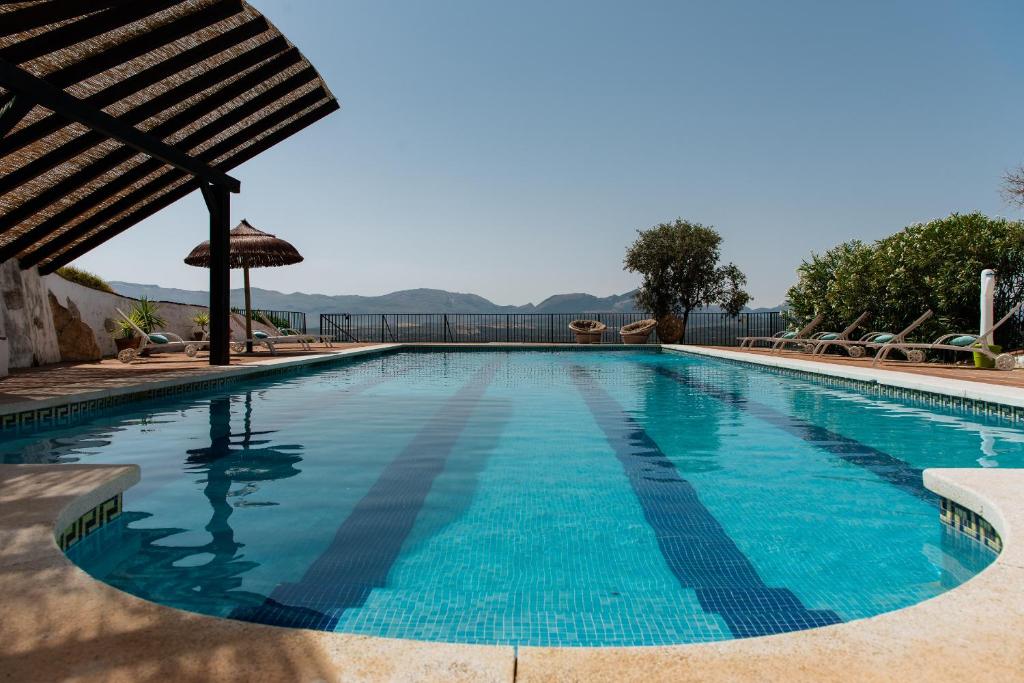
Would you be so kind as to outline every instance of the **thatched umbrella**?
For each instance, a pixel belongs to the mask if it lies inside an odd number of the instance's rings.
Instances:
[[[284,266],[301,262],[303,258],[291,244],[273,235],[257,229],[243,219],[239,225],[230,231],[230,245],[229,268],[234,269],[242,268],[244,276],[244,288],[246,315],[246,340],[252,340],[251,311],[251,301],[249,268]],[[198,245],[184,260],[187,265],[210,268],[210,242],[207,240]],[[251,342],[247,342],[248,348],[251,352]]]

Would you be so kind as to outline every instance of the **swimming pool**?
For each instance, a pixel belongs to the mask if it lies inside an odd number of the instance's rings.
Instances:
[[[993,552],[940,524],[936,499],[920,484],[923,467],[1020,466],[1024,463],[1024,432],[998,420],[930,409],[732,363],[656,351],[433,351],[398,351],[280,377],[235,384],[223,391],[152,401],[89,418],[74,426],[3,438],[3,462],[140,463],[143,481],[125,493],[124,514],[70,549],[69,556],[94,576],[132,594],[181,609],[258,622],[384,636],[477,643],[577,646],[646,645],[695,642],[778,633],[867,617],[930,598],[970,578],[994,558]]]

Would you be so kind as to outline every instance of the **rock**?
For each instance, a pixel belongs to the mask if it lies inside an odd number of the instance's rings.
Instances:
[[[53,294],[49,292],[49,301],[57,334],[59,348],[62,361],[91,361],[98,360],[103,356],[92,329],[80,319],[80,314],[77,307],[69,300],[68,307],[62,306]]]
[[[69,309],[62,306],[53,294],[49,292],[49,300],[55,328],[58,333],[74,321],[74,317]]]

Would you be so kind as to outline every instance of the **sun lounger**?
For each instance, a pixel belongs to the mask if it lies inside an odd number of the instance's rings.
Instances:
[[[118,352],[117,357],[122,363],[129,363],[139,356],[143,351],[148,349],[149,353],[158,352],[183,352],[190,358],[195,357],[199,350],[209,345],[209,341],[187,341],[173,333],[165,331],[146,333],[127,315],[119,309],[115,308],[117,312],[135,331],[141,339],[140,344],[137,348],[127,348]]]
[[[925,362],[927,351],[941,350],[962,353],[979,353],[990,359],[998,370],[1013,370],[1016,364],[1015,357],[1007,353],[997,353],[993,351],[988,342],[995,330],[1019,312],[1024,302],[1013,307],[1009,312],[987,330],[979,335],[956,333],[945,334],[931,343],[891,343],[882,348],[873,360],[873,366],[888,359],[889,351],[897,350],[904,354],[909,362]]]
[[[279,328],[261,312],[258,311],[254,313],[261,322],[277,332],[276,336],[273,336],[275,343],[297,343],[301,344],[304,350],[311,350],[311,344],[317,342],[323,343],[327,347],[333,346],[331,339],[327,336],[319,336],[301,332],[293,328]]]
[[[897,333],[873,331],[868,333],[856,340],[820,340],[812,352],[816,355],[823,355],[826,350],[834,346],[846,349],[851,358],[860,358],[866,355],[867,351],[877,349],[890,344],[898,345],[906,342],[906,336],[934,315],[933,311],[929,309],[905,328]]]
[[[784,348],[788,344],[804,344],[810,341],[810,336],[816,328],[820,325],[824,318],[824,314],[819,314],[797,332],[780,332],[770,337],[739,337],[740,348],[754,348],[755,344],[760,343],[769,344],[772,350]]]
[[[870,317],[869,311],[864,311],[857,319],[846,328],[840,332],[820,332],[816,333],[811,336],[811,343],[805,345],[810,347],[809,352],[813,354],[816,350],[819,343],[830,341],[845,341],[850,340],[851,335]]]

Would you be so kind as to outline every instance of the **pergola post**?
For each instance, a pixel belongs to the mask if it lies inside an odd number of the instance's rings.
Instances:
[[[229,240],[230,224],[230,189],[219,185],[205,184],[201,188],[210,213],[210,334],[209,365],[230,365],[230,244]]]

